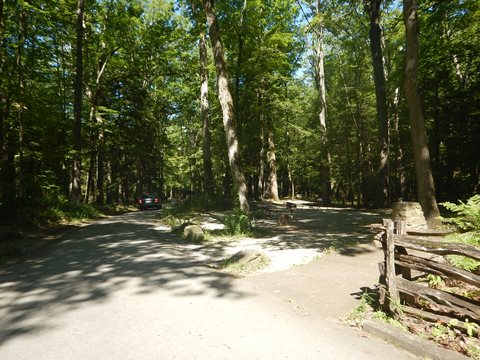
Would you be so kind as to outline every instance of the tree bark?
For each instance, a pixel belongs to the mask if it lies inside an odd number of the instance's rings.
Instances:
[[[430,226],[434,226],[438,219],[439,215],[439,211],[435,195],[435,189],[430,160],[425,122],[417,83],[418,65],[419,42],[418,35],[419,31],[417,13],[417,0],[403,0],[403,9],[406,32],[406,48],[405,71],[404,89],[408,108],[412,134],[412,139],[415,161],[415,165],[417,188],[417,195],[427,221]]]
[[[200,106],[202,122],[203,141],[202,144],[203,170],[203,189],[208,195],[213,195],[215,190],[212,167],[211,148],[211,139],[210,126],[209,109],[208,86],[208,61],[206,37],[206,19],[198,9],[194,0],[191,4],[193,15],[196,21],[199,34],[199,49],[200,71]]]
[[[23,6],[19,15],[19,20],[18,24],[19,28],[19,32],[16,64],[18,75],[18,91],[16,108],[18,128],[18,150],[17,185],[16,193],[17,197],[17,219],[20,223],[23,217],[22,214],[24,198],[25,175],[24,154],[24,110],[26,109],[24,96],[25,98],[23,51],[26,40],[26,11]]]
[[[238,35],[238,52],[235,70],[235,99],[234,97],[235,116],[241,128],[241,126],[240,105],[240,83],[241,69],[243,61],[244,38],[244,34],[246,30],[246,18],[247,0],[243,0],[242,10],[240,18],[240,29]],[[242,134],[239,134],[240,139]]]
[[[14,161],[15,155],[14,140],[12,136],[9,122],[10,98],[10,90],[6,81],[6,76],[0,77],[0,199],[1,207],[6,211],[0,215],[5,223],[13,222],[16,214],[12,209],[15,209],[15,182],[16,184]],[[0,74],[7,74],[7,53],[4,45],[5,31],[5,26],[4,13],[9,11],[4,8],[9,4],[5,4],[3,0],[0,0],[0,46]]]
[[[74,89],[74,115],[73,138],[73,150],[72,181],[71,185],[70,196],[73,201],[79,201],[81,194],[81,153],[82,149],[81,132],[82,108],[82,96],[83,88],[82,84],[83,78],[83,39],[84,29],[83,25],[84,17],[84,9],[85,5],[84,0],[78,0],[77,7],[76,41],[76,69]]]
[[[6,103],[7,103],[4,85],[3,83],[4,79],[0,79],[0,163],[3,159],[4,143],[5,132],[6,108]],[[0,0],[0,45],[3,45],[4,37],[5,33],[4,16],[4,1]],[[0,74],[4,74],[5,69],[6,65],[6,54],[4,46],[0,46]],[[2,196],[1,192],[0,196]]]
[[[323,39],[323,22],[320,21],[316,31],[317,31],[317,47],[316,51],[317,61],[316,68],[319,94],[319,100],[320,108],[319,112],[320,132],[321,150],[322,156],[320,170],[321,168],[321,173],[323,189],[323,194],[322,199],[325,203],[329,203],[331,199],[330,163],[330,155],[328,143],[328,139],[326,121],[327,106],[326,99],[326,88],[325,83],[324,62]],[[317,0],[317,9],[316,9],[318,17],[322,16],[322,11],[323,5],[322,0]]]
[[[206,14],[209,27],[209,32],[213,50],[217,76],[217,81],[219,94],[218,95],[222,110],[224,129],[225,130],[228,153],[228,157],[233,179],[238,194],[240,207],[243,211],[248,212],[249,208],[247,197],[247,187],[240,157],[238,140],[236,132],[236,125],[234,115],[234,109],[233,100],[228,85],[228,75],[226,69],[226,64],[224,56],[224,50],[220,35],[218,24],[212,0],[203,0],[204,7]]]
[[[260,146],[259,160],[258,183],[258,197],[259,199],[263,199],[264,195],[264,177],[265,173],[264,169],[265,163],[265,156],[264,133],[264,125],[263,116],[264,118],[262,107],[260,107],[260,130],[259,134]]]
[[[386,88],[383,61],[383,53],[381,43],[380,10],[381,0],[366,0],[365,5],[365,11],[369,14],[370,20],[369,36],[370,38],[370,47],[372,58],[376,99],[377,119],[378,124],[379,160],[379,166],[377,172],[377,182],[375,198],[377,207],[387,207],[389,198],[389,124],[387,104]]]
[[[406,187],[407,177],[405,168],[404,163],[404,153],[400,134],[399,121],[399,114],[397,110],[394,110],[393,120],[392,118],[394,135],[395,136],[398,148],[397,149],[396,163],[397,183],[396,190],[398,199],[401,200],[406,198]],[[400,101],[401,92],[398,87],[395,91],[395,96],[393,101],[391,109],[397,109]]]
[[[211,140],[210,127],[209,110],[208,87],[208,66],[207,51],[205,31],[204,27],[202,25],[200,32],[199,48],[200,62],[200,69],[201,89],[200,93],[201,112],[203,128],[203,157],[204,179],[204,187],[207,194],[213,195],[214,191],[214,185],[212,169],[211,148]]]
[[[269,198],[275,201],[279,200],[278,190],[277,171],[276,159],[275,146],[273,136],[273,125],[271,119],[269,119],[268,124],[268,146],[267,159],[269,170]]]
[[[104,146],[105,140],[103,124],[103,120],[99,114],[98,109],[101,104],[102,79],[106,69],[109,59],[115,54],[118,49],[107,52],[105,48],[98,62],[94,87],[92,91],[87,85],[87,95],[90,101],[90,106],[89,121],[92,126],[91,135],[91,144],[90,148],[91,160],[89,175],[90,182],[87,181],[88,187],[85,198],[87,203],[90,194],[93,201],[100,205],[104,204],[104,171]],[[96,191],[93,185],[96,181]]]

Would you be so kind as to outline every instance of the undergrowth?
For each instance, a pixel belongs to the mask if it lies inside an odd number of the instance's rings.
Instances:
[[[253,228],[250,219],[247,214],[245,214],[242,210],[237,208],[234,212],[226,216],[222,221],[225,227],[224,232],[228,235],[235,235],[250,234]]]
[[[480,195],[474,195],[465,202],[459,201],[459,204],[449,202],[445,202],[440,204],[448,210],[454,213],[454,216],[446,218],[442,216],[441,220],[445,223],[453,226],[457,232],[446,237],[446,241],[463,243],[478,247],[480,246]],[[450,255],[445,258],[453,265],[468,271],[479,271],[480,267],[480,262],[464,256],[456,255]]]

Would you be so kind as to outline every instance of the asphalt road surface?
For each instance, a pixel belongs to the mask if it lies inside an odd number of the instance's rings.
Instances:
[[[236,279],[221,273],[196,260],[176,242],[175,236],[156,226],[154,221],[157,211],[146,211],[109,218],[71,233],[61,242],[20,264],[0,269],[0,360],[36,359],[288,359],[412,359],[410,355],[378,339],[367,337],[347,326],[314,316],[308,316],[297,310],[287,301],[283,301],[259,280]]]

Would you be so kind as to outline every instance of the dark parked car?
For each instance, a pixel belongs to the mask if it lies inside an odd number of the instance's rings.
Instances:
[[[151,193],[147,193],[142,195],[138,201],[138,203],[140,210],[143,210],[151,208],[161,209],[162,207],[160,197],[155,194]]]

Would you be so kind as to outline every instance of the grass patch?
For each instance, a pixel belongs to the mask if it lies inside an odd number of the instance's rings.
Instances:
[[[276,233],[274,230],[267,228],[255,226],[252,226],[252,230],[249,233],[229,234],[223,229],[219,229],[206,231],[207,236],[206,237],[208,240],[218,242],[230,242],[245,239],[245,237],[249,237],[257,239],[264,238],[272,237],[276,235]]]
[[[393,318],[384,312],[380,310],[378,310],[373,313],[373,318],[384,322],[404,331],[409,331],[407,327],[399,320]]]
[[[367,288],[362,294],[360,298],[360,303],[344,317],[340,319],[349,325],[354,327],[361,328],[363,321],[373,313],[373,310],[376,303],[375,299],[377,293]]]
[[[172,228],[173,229],[179,227],[184,221],[180,218],[170,214],[164,214],[166,215],[162,216],[160,220],[162,224],[163,224]]]

